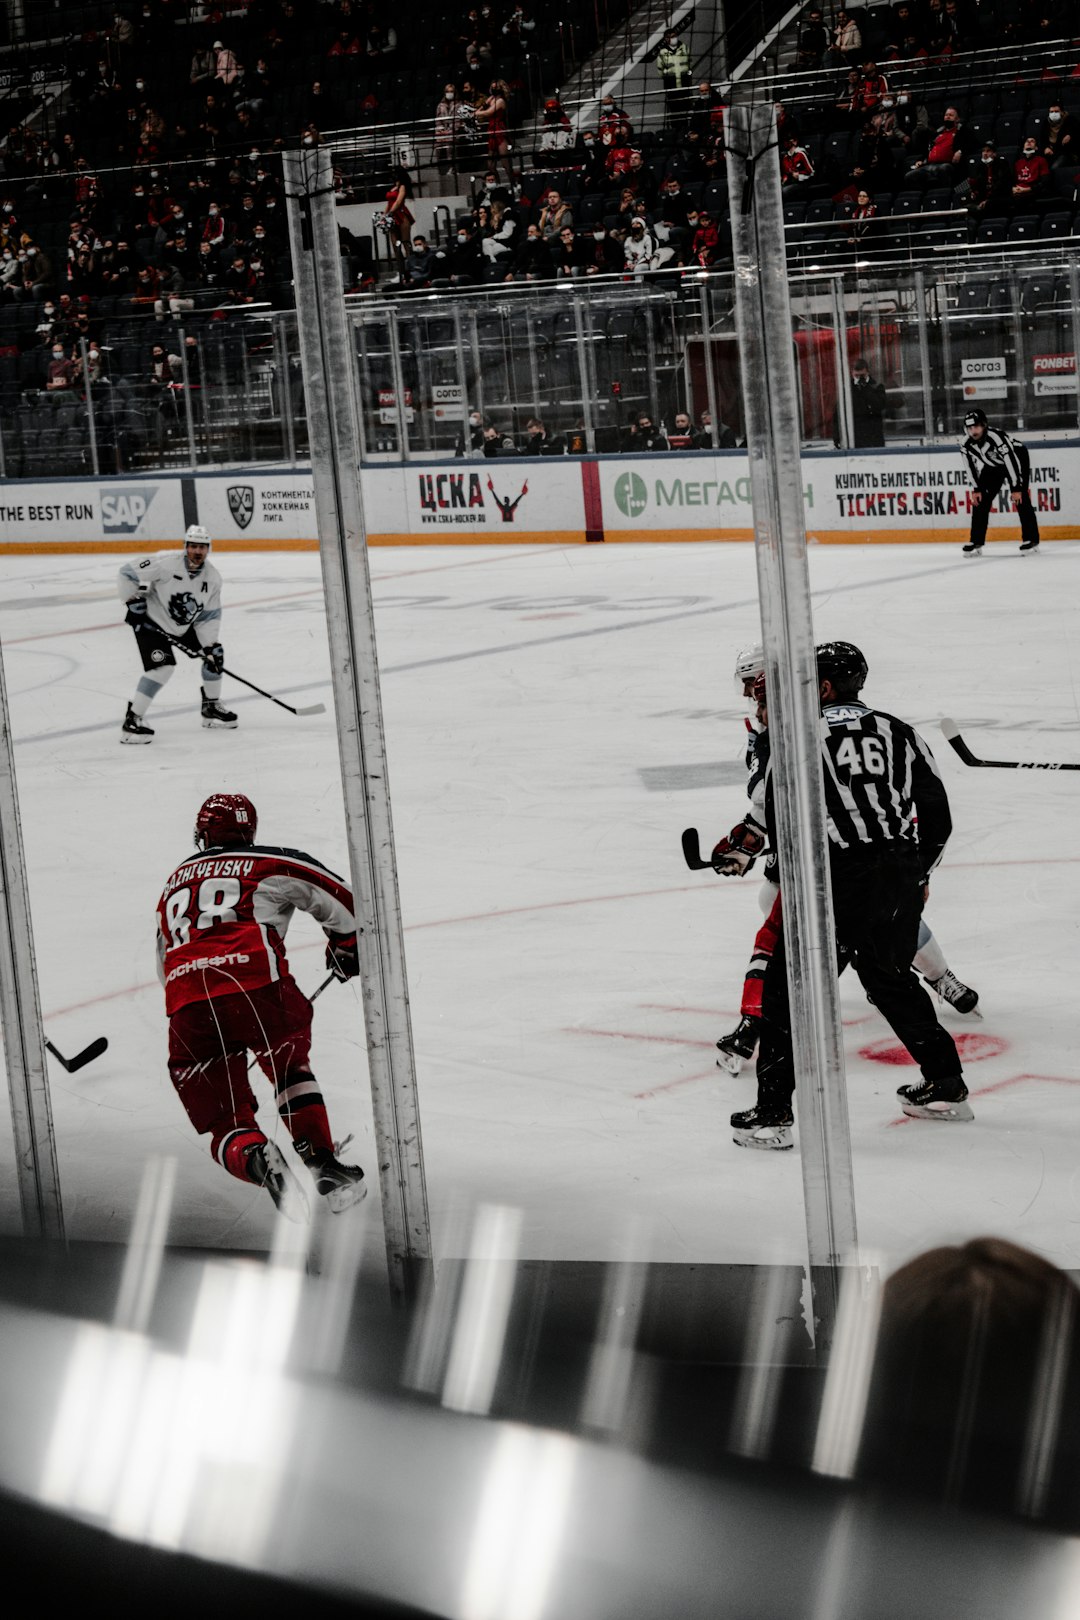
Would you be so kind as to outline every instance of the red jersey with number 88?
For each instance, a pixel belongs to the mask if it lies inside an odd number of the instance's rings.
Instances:
[[[290,976],[283,938],[296,908],[310,913],[330,935],[352,933],[356,927],[351,892],[342,880],[303,851],[255,846],[211,850],[191,856],[170,876],[158,904],[158,972],[164,986],[168,1016],[193,1001],[247,992]]]

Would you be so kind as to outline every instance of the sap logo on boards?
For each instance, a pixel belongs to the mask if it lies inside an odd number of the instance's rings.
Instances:
[[[137,531],[158,492],[158,486],[140,485],[127,488],[99,489],[103,530],[107,534],[131,535]]]

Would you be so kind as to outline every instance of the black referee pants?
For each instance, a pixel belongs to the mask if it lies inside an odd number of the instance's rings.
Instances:
[[[978,490],[982,498],[972,511],[970,542],[981,547],[985,542],[987,529],[993,503],[1006,481],[1007,475],[1003,467],[982,473],[979,480]],[[1031,499],[1026,476],[1018,513],[1023,540],[1038,544],[1040,539],[1038,525]],[[1026,475],[1030,473],[1030,459],[1025,447],[1021,461]]]
[[[960,1075],[960,1057],[951,1035],[939,1024],[931,998],[912,970],[923,903],[917,856],[913,852],[881,850],[833,861],[832,876],[838,963],[851,963],[870,998],[930,1082]],[[782,935],[764,975],[761,1032],[757,1068],[759,1106],[789,1108],[795,1083],[785,949]]]

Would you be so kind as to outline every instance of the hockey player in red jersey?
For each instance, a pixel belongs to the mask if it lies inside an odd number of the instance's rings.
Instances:
[[[234,1177],[267,1188],[276,1205],[294,1218],[301,1218],[306,1204],[282,1152],[260,1129],[248,1076],[249,1051],[273,1085],[278,1109],[296,1151],[333,1212],[340,1212],[366,1195],[362,1169],[338,1162],[321,1091],[309,1065],[312,1008],[290,974],[283,938],[296,907],[309,912],[327,932],[326,966],[342,981],[359,973],[357,929],[349,887],[321,864],[301,851],[255,844],[258,814],[243,794],[216,793],[203,802],[196,818],[194,840],[199,853],[185,860],[168,879],[158,905],[158,969],[165,991],[169,1030],[169,1069],[171,1081],[197,1133],[210,1135],[212,1156]]]

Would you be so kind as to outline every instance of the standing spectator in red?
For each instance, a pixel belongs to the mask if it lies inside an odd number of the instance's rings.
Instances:
[[[799,143],[797,135],[790,135],[785,142],[781,157],[782,184],[786,187],[793,187],[810,181],[814,175],[814,167],[807,152]]]
[[[476,118],[480,124],[487,126],[488,141],[487,145],[489,165],[496,169],[501,162],[511,183],[513,178],[509,156],[508,119],[509,88],[503,79],[496,79],[491,82],[487,98],[476,111]]]
[[[1021,154],[1014,162],[1014,182],[1012,186],[1012,195],[1019,200],[1033,200],[1041,195],[1047,189],[1049,181],[1049,166],[1045,157],[1039,152],[1037,142],[1032,135],[1025,139]]]
[[[412,230],[415,220],[408,204],[413,195],[410,176],[404,168],[398,167],[392,171],[391,184],[387,191],[384,215],[388,237],[395,255],[399,262],[410,249]]]

